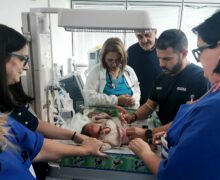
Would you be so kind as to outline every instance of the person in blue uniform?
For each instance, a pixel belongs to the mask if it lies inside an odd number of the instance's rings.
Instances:
[[[135,139],[130,142],[129,147],[133,152],[139,156],[152,171],[156,175],[159,180],[188,179],[198,179],[202,180],[211,179],[220,179],[220,142],[219,138],[220,124],[220,115],[219,111],[220,101],[220,92],[219,88],[220,80],[220,11],[218,11],[192,30],[198,35],[197,44],[198,48],[192,51],[196,60],[201,63],[204,69],[204,76],[208,78],[214,85],[200,100],[194,103],[182,105],[179,111],[167,133],[166,142],[168,149],[168,158],[163,159],[151,151],[149,145],[139,138]]]
[[[9,117],[7,121],[7,126],[5,127],[1,126],[1,130],[2,130],[7,127],[11,128],[10,129],[7,136],[8,137],[3,137],[3,132],[0,133],[1,138],[1,142],[3,142],[3,138],[7,139],[8,142],[1,143],[0,161],[0,167],[1,165],[0,174],[0,179],[7,179],[9,180],[18,179],[18,177],[22,177],[23,180],[35,179],[36,177],[35,173],[34,173],[31,161],[35,158],[40,151],[43,145],[43,137],[41,134],[32,132],[20,124]],[[0,116],[0,120],[1,124],[3,123],[5,116],[4,118],[1,114]],[[8,143],[10,142],[11,144]]]
[[[188,43],[187,39],[185,35],[181,30],[174,29],[170,29],[163,32],[159,37],[156,43],[156,48],[161,67],[164,73],[159,76],[156,80],[149,98],[144,105],[143,105],[132,115],[122,109],[123,113],[124,112],[123,116],[128,123],[138,120],[146,119],[156,108],[158,106],[157,114],[162,125],[162,126],[152,129],[152,133],[154,133],[167,130],[175,117],[179,109],[180,105],[184,104],[189,101],[193,98],[194,100],[199,98],[210,89],[211,85],[208,79],[203,76],[203,72],[202,68],[192,63],[187,60],[188,48]],[[146,133],[146,129],[136,128],[129,128],[127,133],[130,135],[130,138],[139,137],[145,138]]]
[[[161,69],[155,46],[157,30],[155,29],[150,29],[145,32],[136,32],[135,34],[138,40],[138,42],[130,46],[127,51],[128,55],[128,65],[132,67],[134,70],[140,83],[140,89],[141,93],[140,106],[144,104],[147,100],[153,87],[155,81],[158,75],[162,74],[162,69]]]
[[[69,140],[73,140],[78,143],[81,143],[86,140],[86,145],[97,143],[97,146],[101,146],[99,141],[92,142],[94,141],[87,136],[62,128],[56,127],[56,126],[45,121],[39,119],[34,113],[30,107],[30,105],[34,98],[27,96],[23,90],[21,80],[21,75],[23,71],[27,71],[29,69],[28,60],[29,62],[27,40],[20,33],[13,29],[7,26],[0,24],[0,81],[1,86],[0,91],[0,112],[7,113],[17,121],[31,130],[36,131],[43,134],[45,138],[56,139]],[[42,170],[40,174],[43,174]],[[75,147],[71,147],[74,149]]]
[[[37,179],[34,171],[32,166],[32,162],[45,161],[51,161],[60,159],[66,157],[70,157],[76,155],[84,155],[92,153],[96,155],[92,149],[96,147],[90,145],[74,147],[73,146],[63,145],[58,142],[54,142],[51,140],[44,138],[40,133],[36,133],[30,130],[10,117],[4,116],[0,113],[0,175],[0,179],[5,179],[9,180],[20,179],[24,180]],[[96,150],[99,155],[104,156],[99,153],[99,149],[96,148]],[[93,139],[95,144],[96,139]]]

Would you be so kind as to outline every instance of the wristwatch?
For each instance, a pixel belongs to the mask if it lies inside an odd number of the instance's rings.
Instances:
[[[152,144],[153,134],[151,129],[147,129],[145,132],[145,137],[147,138],[147,142],[150,144]]]

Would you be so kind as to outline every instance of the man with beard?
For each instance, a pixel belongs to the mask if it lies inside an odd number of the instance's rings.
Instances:
[[[119,106],[118,109],[122,112],[119,118],[131,123],[137,120],[141,120],[145,119],[155,110],[158,105],[159,109],[157,113],[162,125],[160,127],[150,130],[146,130],[139,128],[131,128],[127,130],[127,135],[132,139],[136,137],[140,137],[146,140],[146,137],[149,137],[156,132],[165,131],[168,129],[172,122],[179,109],[180,105],[193,100],[198,99],[205,93],[206,93],[211,86],[211,84],[203,75],[203,70],[198,66],[189,62],[186,57],[188,53],[188,42],[186,36],[181,30],[171,29],[163,32],[158,39],[156,43],[156,48],[161,68],[164,73],[159,76],[156,80],[154,86],[150,95],[146,103],[143,105],[135,112],[131,115],[125,110]]]
[[[143,32],[139,31],[136,32],[136,36],[138,40],[138,42],[129,47],[127,51],[128,53],[128,65],[131,66],[134,70],[137,76],[140,83],[141,97],[140,101],[140,105],[142,105],[145,103],[149,96],[155,81],[158,75],[162,73],[157,55],[155,46],[157,30],[155,29],[150,29],[148,30]]]

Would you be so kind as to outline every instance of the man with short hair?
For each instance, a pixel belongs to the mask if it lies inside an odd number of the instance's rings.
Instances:
[[[157,54],[159,59],[160,65],[164,73],[162,74],[156,79],[155,84],[149,97],[146,103],[141,106],[136,112],[131,115],[125,110],[123,108],[119,107],[123,115],[119,117],[125,119],[129,123],[138,120],[146,119],[148,115],[149,115],[159,106],[158,116],[163,126],[151,130],[151,134],[162,131],[166,131],[169,127],[178,111],[181,104],[185,104],[186,102],[194,99],[198,99],[205,93],[206,93],[211,86],[211,84],[203,75],[203,70],[198,66],[189,62],[186,57],[188,53],[188,42],[186,36],[181,30],[171,29],[163,32],[158,39],[156,45]],[[149,134],[149,130],[145,130],[140,128],[131,128],[127,130],[127,134],[131,139],[137,137],[146,138]]]
[[[141,97],[140,101],[140,105],[144,104],[148,98],[152,88],[157,76],[162,73],[157,55],[155,46],[157,30],[155,29],[149,29],[149,30],[142,32],[136,32],[136,36],[138,40],[138,42],[129,47],[127,51],[128,53],[128,65],[132,67],[134,70],[137,76],[140,83]]]

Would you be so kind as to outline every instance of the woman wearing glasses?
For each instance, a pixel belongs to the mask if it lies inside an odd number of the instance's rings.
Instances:
[[[151,151],[149,145],[140,139],[135,139],[129,143],[129,148],[138,155],[159,179],[170,179],[168,180],[177,179],[220,179],[220,141],[219,137],[220,127],[220,115],[219,111],[220,103],[220,92],[219,88],[220,78],[220,11],[217,12],[198,26],[193,29],[193,32],[198,35],[198,39],[197,43],[198,47],[193,53],[197,61],[200,61],[204,69],[204,76],[208,78],[214,85],[200,100],[192,104],[186,104],[181,106],[172,124],[167,133],[163,133],[162,142],[163,146],[166,146],[167,158],[163,159],[155,154]]]
[[[25,94],[22,87],[21,80],[21,74],[29,69],[28,61],[29,59],[27,55],[28,53],[28,48],[26,39],[19,33],[13,29],[4,25],[0,24],[0,82],[1,86],[0,91],[0,112],[7,113],[15,120],[22,124],[32,131],[36,131],[43,134],[44,137],[52,139],[73,140],[77,143],[83,143],[80,151],[84,155],[93,154],[100,155],[99,149],[103,143],[100,142],[75,132],[61,128],[59,128],[45,121],[40,120],[32,111],[29,105],[33,99]],[[77,156],[78,147],[74,146],[68,146],[69,150],[68,152],[64,152],[64,147],[60,153],[68,153],[65,155],[71,155],[72,157],[75,153]],[[60,148],[55,147],[54,150],[58,150]],[[91,146],[93,148],[86,149]],[[86,139],[86,142],[82,142]]]
[[[124,46],[122,42],[119,38],[110,38],[105,41],[103,46],[99,57],[100,63],[94,66],[89,73],[86,81],[84,89],[84,93],[86,105],[109,106],[113,106],[118,105],[130,107],[137,108],[139,107],[140,93],[139,83],[136,75],[134,71],[131,67],[127,66],[127,55]]]

